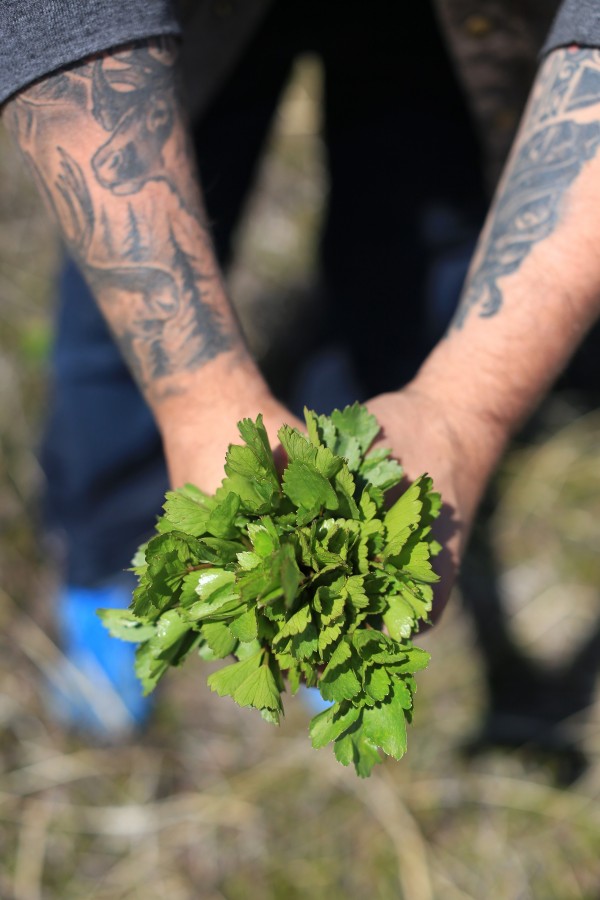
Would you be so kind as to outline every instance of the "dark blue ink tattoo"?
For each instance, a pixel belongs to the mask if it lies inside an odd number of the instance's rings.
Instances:
[[[548,61],[546,73],[541,76],[541,90],[530,111],[525,133],[493,208],[479,263],[470,276],[453,322],[454,327],[461,328],[471,310],[477,309],[480,317],[492,317],[501,309],[503,295],[498,283],[500,279],[517,271],[534,246],[552,233],[559,222],[564,195],[577,178],[584,165],[594,157],[600,144],[600,121],[578,122],[572,118],[572,112],[600,103],[600,53],[595,50],[560,50]]]

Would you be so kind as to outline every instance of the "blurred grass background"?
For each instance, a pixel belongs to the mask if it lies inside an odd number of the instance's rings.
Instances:
[[[37,503],[42,484],[34,453],[46,398],[54,280],[59,254],[56,238],[19,158],[3,132],[0,136],[0,896],[2,900],[163,899],[176,900],[285,900],[289,898],[445,900],[597,900],[600,896],[600,708],[597,704],[586,724],[571,723],[592,765],[572,789],[557,788],[553,769],[524,752],[496,752],[470,760],[460,750],[474,730],[484,704],[481,670],[469,624],[455,600],[440,627],[421,640],[434,657],[430,669],[421,675],[408,756],[400,763],[386,762],[365,782],[337,764],[329,750],[311,751],[307,733],[308,714],[298,699],[291,699],[280,730],[210,694],[204,683],[208,668],[199,661],[170,676],[159,695],[156,716],[146,735],[121,748],[95,746],[61,731],[45,712],[44,675],[56,667],[61,655],[52,640],[51,608],[56,576],[37,529]],[[544,439],[511,453],[502,470],[503,498],[494,520],[511,623],[518,641],[537,657],[550,663],[566,655],[593,626],[600,611],[600,412],[582,416],[564,399]],[[318,70],[308,61],[286,95],[268,156],[241,235],[232,289],[257,356],[264,358],[307,291],[324,186],[318,131]]]

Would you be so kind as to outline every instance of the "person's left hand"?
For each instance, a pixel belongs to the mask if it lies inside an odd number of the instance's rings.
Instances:
[[[441,578],[435,589],[433,622],[439,617],[446,603],[455,580],[476,510],[496,458],[496,454],[481,426],[474,422],[468,427],[458,414],[453,419],[453,410],[423,392],[414,383],[400,391],[381,395],[367,403],[370,412],[375,415],[382,429],[376,443],[392,449],[394,457],[401,463],[408,483],[425,472],[433,478],[434,489],[442,495],[442,509],[433,529],[435,537],[442,546],[442,551],[433,561],[434,569]]]

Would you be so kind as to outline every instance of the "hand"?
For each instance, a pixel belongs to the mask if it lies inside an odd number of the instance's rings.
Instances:
[[[432,620],[439,618],[447,601],[458,570],[479,501],[502,448],[503,440],[491,434],[484,422],[465,419],[463,412],[423,391],[414,383],[400,391],[381,395],[368,403],[368,408],[377,418],[383,428],[376,442],[393,449],[394,456],[401,462],[408,482],[426,472],[433,478],[434,488],[441,493],[443,504],[441,513],[434,527],[434,532],[443,549],[434,561],[434,567],[441,580],[436,587]]]
[[[241,443],[236,422],[247,417],[254,419],[261,413],[279,468],[284,465],[284,452],[277,438],[277,432],[284,423],[304,430],[304,425],[267,391],[261,391],[228,398],[226,403],[221,397],[213,403],[190,409],[184,419],[164,432],[164,442],[171,483],[176,488],[190,481],[208,493],[213,493],[220,484],[224,476],[224,464],[226,451],[230,443]]]

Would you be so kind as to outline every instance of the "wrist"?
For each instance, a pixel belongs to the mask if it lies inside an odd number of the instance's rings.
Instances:
[[[174,436],[179,437],[189,431],[195,433],[216,417],[222,416],[235,422],[242,417],[264,411],[262,407],[274,402],[270,391],[257,367],[245,349],[240,348],[230,352],[223,353],[194,371],[180,373],[168,379],[162,379],[150,394],[149,399],[158,427],[165,441]]]
[[[421,409],[439,432],[439,446],[451,448],[453,459],[459,461],[459,465],[453,465],[454,479],[465,482],[463,487],[471,498],[469,505],[475,509],[490,477],[501,458],[512,431],[505,421],[499,419],[473,396],[468,396],[458,383],[434,377],[434,372],[422,370],[404,390],[417,399]],[[461,485],[457,484],[457,490],[461,491]]]
[[[238,421],[243,418],[255,418],[261,413],[271,441],[276,441],[277,430],[289,417],[284,409],[272,395],[258,370],[247,353],[223,354],[198,370],[178,377],[176,384],[170,392],[164,393],[154,407],[156,419],[161,433],[171,483],[174,488],[190,482],[209,493],[213,493],[222,480],[225,454],[230,443],[239,443]]]
[[[486,365],[474,358],[470,359],[470,348],[462,341],[457,345],[452,335],[434,349],[417,374],[410,387],[437,407],[439,415],[443,417],[459,436],[470,439],[469,444],[475,441],[483,458],[489,458],[493,466],[501,455],[509,439],[521,423],[518,404],[511,402],[511,396],[512,380],[506,372],[506,360],[498,360],[496,367],[489,364],[493,352],[490,347]]]

